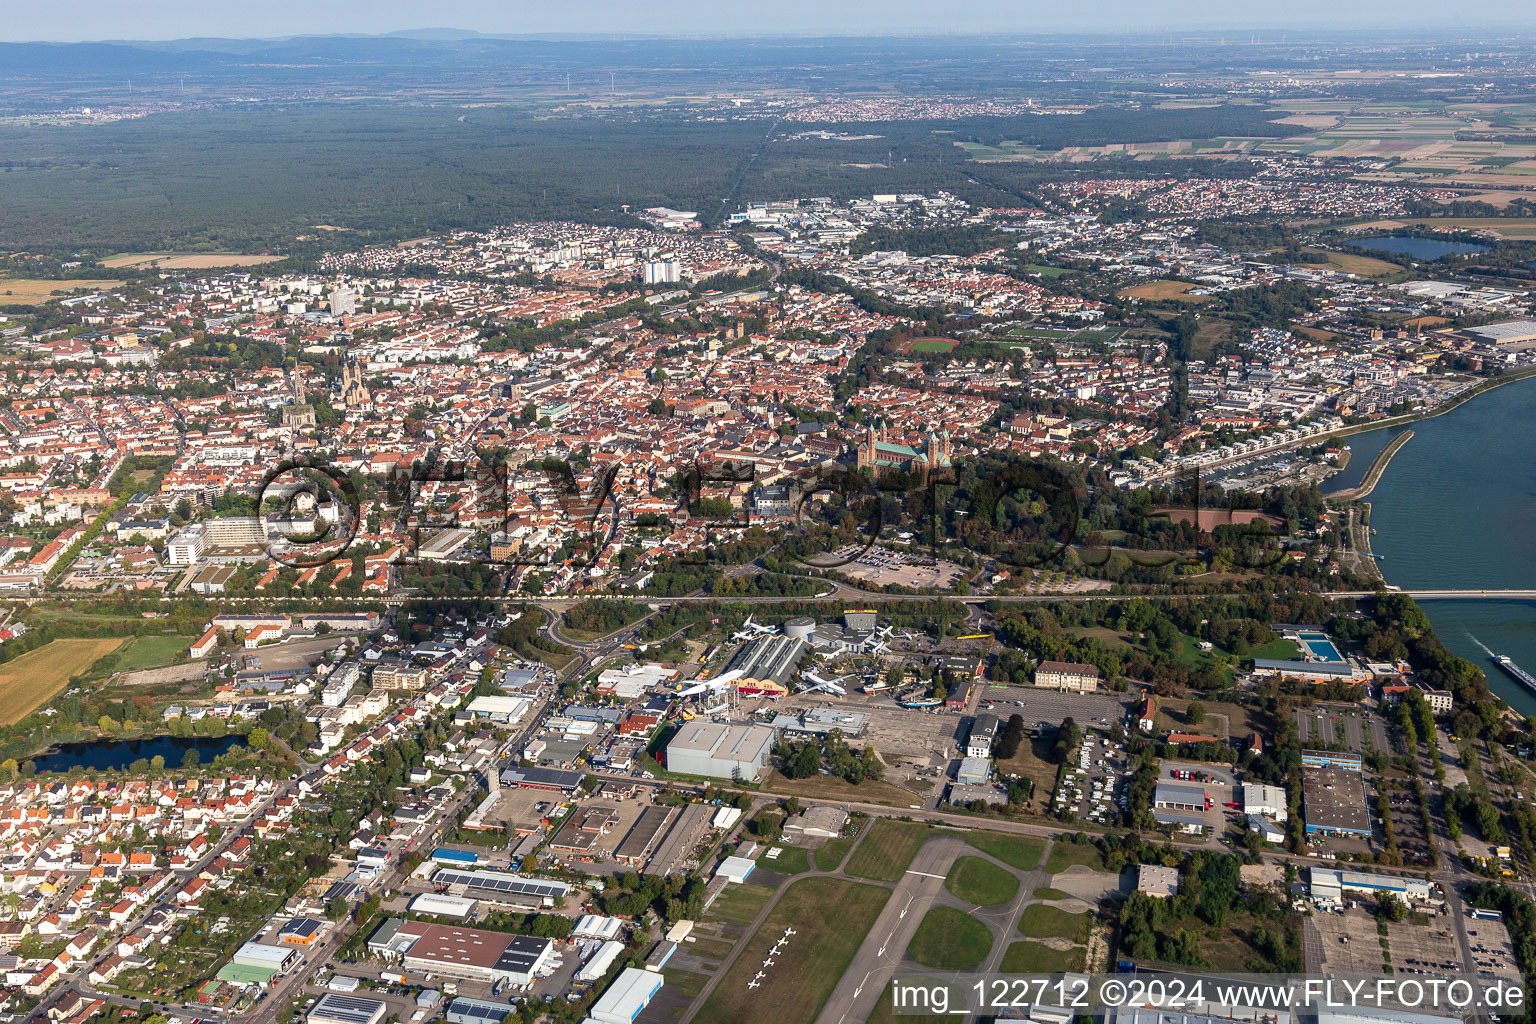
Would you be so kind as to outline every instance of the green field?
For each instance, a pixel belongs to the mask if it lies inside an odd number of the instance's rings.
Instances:
[[[772,896],[773,890],[766,886],[742,884],[729,886],[712,904],[704,919],[708,921],[740,925],[750,924]]]
[[[957,344],[953,339],[931,338],[924,338],[913,341],[908,347],[908,351],[915,353],[949,353]]]
[[[991,950],[992,933],[985,925],[961,911],[948,907],[934,907],[927,912],[914,935],[907,952],[911,959],[925,966],[941,970],[965,970],[979,965]]]
[[[983,858],[967,856],[955,859],[946,878],[945,886],[958,898],[980,906],[992,906],[1008,903],[1018,893],[1019,881],[1012,873]]]
[[[761,929],[747,940],[744,950],[705,1003],[697,1019],[716,1024],[807,1024],[815,1019],[890,896],[888,889],[834,878],[813,878],[795,882],[786,890]],[[759,970],[766,970],[773,997],[767,1000],[746,985]],[[790,926],[796,931],[779,953],[772,968],[760,967],[768,952]]]
[[[1019,920],[1019,932],[1030,938],[1058,938],[1080,941],[1089,922],[1089,915],[1085,913],[1072,913],[1044,904],[1037,903],[1026,906]]]
[[[999,967],[1003,973],[1049,973],[1082,970],[1085,962],[1085,951],[1080,948],[1057,950],[1038,942],[1025,940],[1013,942],[1008,948]]]
[[[190,645],[199,637],[169,636],[139,636],[131,639],[114,654],[115,661],[114,670],[125,672],[168,666],[184,660],[181,656],[186,654]]]
[[[1013,867],[1023,870],[1033,870],[1038,867],[1045,844],[1043,840],[1035,837],[1017,836],[987,832],[974,832],[967,835],[966,842],[971,846]]]
[[[845,868],[845,873],[857,877],[887,881],[896,881],[900,879],[927,837],[929,826],[921,823],[879,819],[871,827]]]
[[[1295,642],[1279,637],[1261,647],[1252,649],[1250,657],[1283,660],[1294,660],[1300,656],[1299,648]]]
[[[1044,870],[1053,875],[1061,872],[1074,865],[1085,865],[1096,871],[1105,870],[1102,858],[1097,848],[1090,844],[1077,844],[1058,841],[1053,844],[1050,855],[1047,859]]]
[[[811,869],[809,851],[803,847],[782,846],[778,857],[772,860],[760,859],[759,866],[766,870],[782,875],[790,875],[802,873]]]

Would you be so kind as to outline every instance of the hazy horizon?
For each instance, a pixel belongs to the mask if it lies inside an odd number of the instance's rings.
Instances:
[[[919,0],[849,0],[837,6],[806,0],[786,0],[772,7],[737,7],[687,0],[662,9],[608,0],[593,0],[560,6],[492,3],[487,0],[443,0],[427,9],[406,0],[337,0],[324,4],[279,0],[260,5],[212,5],[176,0],[144,4],[85,0],[68,6],[17,8],[0,27],[0,42],[160,42],[200,38],[278,39],[312,35],[379,35],[441,31],[507,36],[625,36],[656,37],[1032,34],[1143,35],[1171,31],[1267,31],[1420,30],[1449,27],[1536,30],[1536,9],[1522,0],[1491,0],[1478,6],[1475,23],[1467,20],[1467,11],[1418,0],[1298,0],[1283,7],[1247,8],[1236,18],[1230,5],[1209,0],[1148,5],[1126,0],[1094,0],[1068,8],[1055,4],[970,0],[941,5]]]

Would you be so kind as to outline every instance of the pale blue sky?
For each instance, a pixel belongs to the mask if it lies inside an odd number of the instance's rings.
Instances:
[[[1528,0],[1480,0],[1474,5],[1448,4],[1441,0],[1286,0],[1282,3],[1233,2],[1229,0],[1050,0],[757,0],[568,0],[562,4],[519,0],[128,0],[67,0],[51,3],[11,3],[0,23],[0,40],[167,39],[206,36],[265,38],[309,34],[351,33],[368,34],[443,26],[499,34],[646,34],[650,35],[955,33],[1154,32],[1173,29],[1447,28],[1457,36],[1484,25],[1536,29],[1536,4]]]

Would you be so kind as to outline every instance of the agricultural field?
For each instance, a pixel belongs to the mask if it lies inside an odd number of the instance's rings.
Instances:
[[[847,875],[885,881],[899,881],[928,835],[928,825],[920,823],[880,819],[873,824],[844,869]]]
[[[790,886],[706,1002],[698,1018],[717,1024],[785,1024],[814,1020],[891,895],[885,888],[834,878],[804,879]],[[746,987],[770,949],[789,926],[797,932],[781,950],[773,967],[767,969],[775,998],[768,1001]]]
[[[84,672],[99,659],[105,657],[123,644],[123,639],[115,638],[58,639],[12,660],[0,666],[0,725],[9,725],[21,720],[64,688],[71,678]]]
[[[1153,281],[1126,289],[1119,293],[1121,298],[1138,298],[1159,301],[1176,301],[1196,304],[1209,301],[1209,296],[1187,294],[1199,285],[1187,282],[1164,279]]]
[[[109,279],[89,279],[81,278],[56,280],[46,279],[0,279],[0,305],[29,305],[41,303],[55,297],[64,296],[78,290],[93,292],[113,288],[121,284],[121,280]]]
[[[283,255],[224,253],[135,253],[115,255],[101,261],[102,266],[114,269],[127,268],[188,269],[192,270],[260,265],[285,259]]]
[[[1310,249],[1304,252],[1308,266],[1318,266],[1362,277],[1379,278],[1403,272],[1404,267],[1388,261],[1350,253],[1339,253]]]

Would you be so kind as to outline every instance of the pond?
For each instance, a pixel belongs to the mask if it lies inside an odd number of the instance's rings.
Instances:
[[[164,758],[166,767],[180,767],[189,750],[197,750],[200,763],[207,763],[222,754],[245,743],[242,736],[179,738],[168,734],[144,739],[128,740],[102,740],[62,744],[33,759],[38,772],[66,772],[77,767],[100,770],[122,770],[140,758],[148,760],[158,755]]]
[[[1450,254],[1459,255],[1486,252],[1492,247],[1486,244],[1397,235],[1365,237],[1354,240],[1354,244],[1363,247],[1396,254],[1408,255],[1418,259],[1431,260]]]

